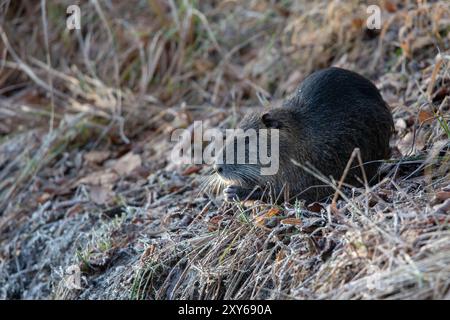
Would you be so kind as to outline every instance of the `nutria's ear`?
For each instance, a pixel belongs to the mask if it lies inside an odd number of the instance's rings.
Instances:
[[[269,113],[264,113],[261,117],[261,119],[264,124],[267,128],[272,128],[277,129],[281,128],[281,122],[277,119],[276,119]]]

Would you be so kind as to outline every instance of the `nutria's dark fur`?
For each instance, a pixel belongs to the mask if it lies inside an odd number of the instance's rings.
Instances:
[[[273,193],[285,194],[281,190],[288,189],[291,201],[295,197],[309,201],[315,201],[331,194],[333,189],[325,187],[323,183],[293,162],[304,165],[311,164],[326,177],[332,176],[335,180],[339,180],[354,148],[360,149],[366,175],[369,180],[375,176],[381,160],[390,157],[389,140],[393,130],[393,120],[388,106],[377,89],[369,80],[354,72],[334,67],[316,72],[306,78],[293,95],[285,101],[282,107],[263,112],[249,115],[244,118],[239,127],[244,129],[278,128],[280,136],[279,172],[272,176],[263,176],[259,174],[258,165],[244,164],[215,164],[215,170],[223,180],[228,182],[228,187],[224,190],[227,201],[233,198],[246,199],[260,199],[261,191],[252,191],[257,186],[264,188],[267,184],[271,185]],[[350,171],[346,183],[357,184],[361,169]]]

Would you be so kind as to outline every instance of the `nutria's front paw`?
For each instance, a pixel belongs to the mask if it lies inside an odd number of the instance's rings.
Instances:
[[[231,185],[225,188],[223,192],[225,200],[225,201],[230,202],[238,200],[238,195],[240,187],[239,186]]]

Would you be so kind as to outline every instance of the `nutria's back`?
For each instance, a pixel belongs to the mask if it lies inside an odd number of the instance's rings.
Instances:
[[[314,201],[331,194],[330,188],[324,187],[322,182],[304,170],[302,166],[311,164],[326,177],[332,176],[336,181],[340,178],[352,152],[356,148],[360,149],[365,171],[369,180],[375,176],[381,160],[389,157],[389,140],[393,130],[392,116],[387,105],[376,88],[369,80],[354,72],[338,68],[328,68],[308,76],[293,95],[285,101],[283,107],[271,109],[267,111],[246,116],[240,124],[241,129],[252,129],[274,128],[279,129],[280,140],[279,151],[279,171],[272,176],[256,175],[258,164],[227,164],[215,165],[219,175],[226,181],[233,181],[233,186],[224,192],[227,198],[236,196],[242,200],[257,185],[264,186],[269,182],[275,190],[288,189],[290,196],[300,194],[299,198]],[[361,177],[360,169],[351,171],[346,182],[352,184],[357,184],[357,176]],[[253,192],[251,199],[258,198],[261,193]]]

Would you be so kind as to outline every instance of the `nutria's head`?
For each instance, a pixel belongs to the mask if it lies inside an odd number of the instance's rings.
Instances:
[[[287,108],[276,108],[264,112],[248,114],[237,127],[243,131],[235,133],[234,138],[226,139],[223,149],[216,159],[214,171],[225,185],[235,184],[245,187],[265,186],[268,182],[276,186],[280,186],[285,183],[287,179],[294,180],[291,173],[299,171],[299,167],[294,164],[290,159],[299,160],[301,149],[300,129],[298,121],[294,115],[294,110]],[[227,152],[235,156],[227,159]],[[253,131],[256,135],[256,139],[252,140]],[[255,161],[251,162],[252,156]],[[241,161],[238,160],[241,155]]]
[[[346,174],[345,183],[352,185],[359,185],[363,178],[375,178],[380,160],[389,157],[389,139],[392,133],[393,123],[391,112],[375,86],[367,79],[353,72],[337,68],[328,68],[308,76],[293,95],[285,100],[282,108],[275,108],[263,113],[253,113],[244,118],[239,127],[244,130],[255,129],[257,134],[264,129],[277,129],[279,137],[279,148],[269,156],[278,160],[278,170],[270,174],[263,174],[261,170],[266,168],[260,157],[270,146],[271,139],[266,139],[266,146],[258,138],[256,143],[247,143],[246,135],[227,141],[222,152],[216,160],[214,177],[220,177],[220,181],[228,185],[223,194],[232,199],[234,194],[242,200],[247,193],[242,190],[271,184],[276,192],[286,191],[287,196],[300,194],[303,199],[313,200],[330,194],[331,188],[327,178],[332,177],[336,180],[341,178],[352,155],[357,148],[364,166],[352,166]],[[239,146],[244,149],[245,161],[252,153],[252,147],[256,149],[257,161],[242,163],[234,161],[243,152],[235,152]],[[231,149],[232,161],[223,163],[223,153],[228,154]]]

